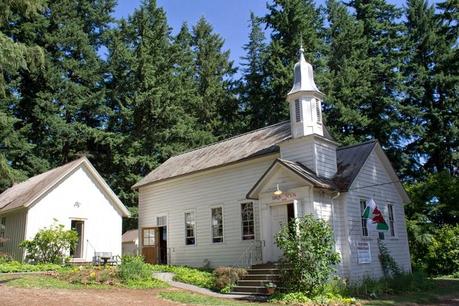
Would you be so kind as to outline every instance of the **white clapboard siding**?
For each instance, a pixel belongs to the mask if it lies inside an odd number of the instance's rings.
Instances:
[[[190,175],[161,182],[139,188],[139,228],[155,226],[156,215],[168,215],[168,248],[172,264],[182,264],[194,266],[202,266],[205,260],[209,260],[211,266],[230,265],[240,265],[240,256],[253,241],[242,240],[241,215],[240,203],[247,202],[246,194],[279,155],[275,154],[268,156]],[[222,205],[223,209],[224,243],[211,243],[211,207],[217,207]],[[184,215],[185,211],[194,211],[196,220],[196,245],[185,245],[185,234]],[[260,239],[259,208],[257,201],[254,201],[255,229],[256,240]]]
[[[317,175],[320,176],[330,178],[334,176],[337,172],[336,151],[336,146],[328,142],[316,140],[315,149]]]
[[[384,243],[388,248],[391,254],[403,270],[411,272],[410,258],[405,221],[404,209],[401,198],[393,183],[383,184],[393,181],[385,169],[377,152],[373,150],[351,187],[346,197],[346,206],[347,222],[349,237],[350,258],[349,267],[349,275],[351,280],[359,280],[366,277],[382,277],[382,271],[378,256],[379,252],[377,242],[378,233],[375,231],[369,231],[369,237],[362,237],[361,222],[360,199],[374,199],[377,205],[382,210],[385,220],[389,222],[387,208],[387,204],[393,204],[394,209],[396,237],[391,237],[389,232],[385,233],[385,238]],[[371,264],[358,264],[357,252],[355,246],[358,241],[369,241],[371,248],[372,261]],[[371,186],[373,187],[361,188],[366,186]]]
[[[0,220],[5,216],[5,238],[9,240],[3,243],[3,247],[0,245],[0,253],[4,253],[8,254],[14,258],[15,260],[22,261],[23,257],[23,249],[17,246],[24,240],[24,235],[26,223],[26,217],[27,213],[25,209],[1,215],[0,216]]]
[[[281,158],[291,161],[299,162],[310,168],[311,170],[315,171],[316,167],[314,153],[314,136],[309,136],[283,142],[278,146],[280,146]]]
[[[84,168],[80,167],[41,199],[37,203],[30,207],[27,216],[27,220],[26,239],[32,239],[39,230],[53,224],[56,219],[58,224],[63,224],[66,229],[70,229],[72,219],[84,221],[84,236],[83,259],[91,262],[95,252],[110,252],[114,255],[121,255],[122,218],[105,194]]]

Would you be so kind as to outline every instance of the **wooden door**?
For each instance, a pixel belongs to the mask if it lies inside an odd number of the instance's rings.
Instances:
[[[157,264],[159,259],[158,257],[159,239],[159,233],[158,228],[154,228],[150,227],[151,228],[142,228],[142,255],[146,263]]]
[[[275,242],[275,237],[282,227],[284,225],[288,223],[288,214],[287,205],[278,205],[276,206],[272,206],[271,209],[272,222],[271,223],[272,245],[272,256],[271,258],[274,262],[279,260],[283,253],[277,246]]]

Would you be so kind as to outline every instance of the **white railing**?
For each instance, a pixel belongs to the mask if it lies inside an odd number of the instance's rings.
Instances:
[[[258,240],[253,240],[242,253],[239,260],[240,264],[240,266],[248,268],[255,264],[261,263],[262,261],[262,241]]]

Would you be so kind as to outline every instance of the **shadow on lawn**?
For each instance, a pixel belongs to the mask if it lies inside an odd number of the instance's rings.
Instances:
[[[409,292],[392,295],[382,296],[375,300],[369,300],[363,302],[367,305],[398,305],[402,304],[417,305],[431,304],[440,305],[459,305],[459,279],[443,278],[436,278],[432,280],[433,284],[433,288],[430,290],[419,292]]]

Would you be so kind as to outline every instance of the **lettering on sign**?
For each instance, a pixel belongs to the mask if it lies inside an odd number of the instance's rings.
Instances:
[[[360,264],[371,263],[371,253],[370,246],[369,242],[357,242],[357,249],[358,263]]]
[[[292,192],[285,192],[280,195],[273,195],[272,198],[274,200],[280,201],[284,201],[295,200],[297,197],[296,193]]]

